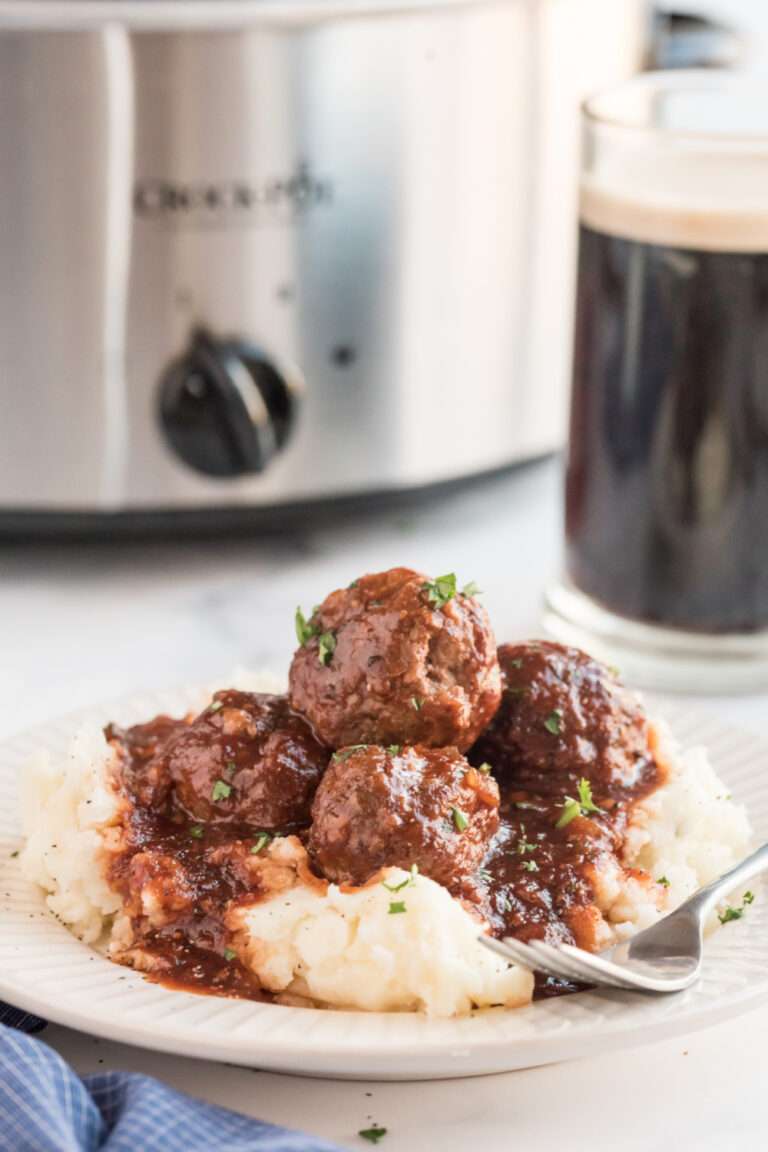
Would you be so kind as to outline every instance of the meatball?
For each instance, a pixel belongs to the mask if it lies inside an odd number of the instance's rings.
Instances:
[[[398,568],[362,577],[347,588],[330,594],[305,624],[300,618],[302,646],[295,653],[290,671],[290,695],[293,708],[307,716],[320,739],[332,749],[359,743],[401,743],[467,749],[491,719],[500,701],[501,684],[495,644],[487,614],[470,590],[458,591],[453,575],[433,582],[413,570]]]
[[[540,641],[500,646],[499,653],[503,682],[502,703],[493,721],[469,754],[473,764],[489,763],[506,785],[544,795],[561,795],[565,785],[575,787],[580,778],[587,778],[599,792],[601,784],[610,785],[612,792],[635,788],[656,771],[647,720],[636,698],[624,689],[610,670],[580,650]]]
[[[480,866],[498,826],[499,792],[494,779],[472,767],[455,748],[434,749],[423,746],[400,748],[368,745],[342,749],[334,755],[314,799],[308,847],[312,860],[327,878],[340,883],[364,884],[380,867],[397,866],[408,870],[415,864],[421,873],[455,891]]]
[[[286,697],[226,690],[215,693],[212,704],[167,744],[161,754],[160,774],[166,771],[170,779],[174,805],[190,818],[203,822],[244,823],[265,830],[284,830],[308,824],[312,798],[325,768],[329,753],[319,744],[305,720],[292,711]]]

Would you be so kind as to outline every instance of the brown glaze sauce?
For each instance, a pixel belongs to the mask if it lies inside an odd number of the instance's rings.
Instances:
[[[505,688],[500,714],[469,755],[475,765],[490,761],[501,790],[500,824],[477,879],[478,903],[494,934],[574,942],[586,948],[594,944],[596,912],[592,873],[601,859],[619,852],[632,806],[663,783],[663,770],[654,753],[654,736],[633,701],[604,690],[605,671],[584,658],[578,667],[561,668],[546,645],[527,645],[522,656],[509,646],[500,649]],[[174,988],[261,1000],[271,998],[229,951],[230,938],[221,916],[230,901],[252,902],[262,894],[240,864],[259,842],[260,830],[246,824],[195,823],[165,803],[159,812],[145,804],[153,789],[152,767],[167,740],[190,723],[162,716],[126,731],[110,725],[105,734],[121,751],[121,785],[130,803],[126,849],[115,857],[109,879],[123,896],[140,947],[157,965],[150,978]],[[135,905],[135,872],[159,876],[166,861],[175,861],[181,878],[169,878],[162,898],[171,910],[167,925],[150,925]],[[603,811],[577,817],[558,829],[566,795],[578,799],[578,781],[585,777],[591,781],[593,802]],[[535,993],[540,998],[579,990],[578,986],[540,978]],[[297,832],[295,827],[270,832]]]

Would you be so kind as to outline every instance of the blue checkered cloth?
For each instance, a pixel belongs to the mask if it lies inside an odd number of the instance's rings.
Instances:
[[[0,1152],[172,1152],[341,1152],[337,1147],[316,1138],[266,1124],[186,1096],[149,1077],[127,1072],[107,1072],[79,1078],[57,1053],[40,1041],[21,1032],[40,1031],[45,1022],[0,1003]]]

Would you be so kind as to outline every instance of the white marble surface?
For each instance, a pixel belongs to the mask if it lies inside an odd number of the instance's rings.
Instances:
[[[501,639],[529,635],[536,630],[542,587],[558,567],[558,476],[555,464],[539,465],[407,513],[388,512],[252,542],[106,546],[4,547],[0,559],[0,736],[59,713],[142,688],[223,675],[237,663],[285,668],[293,646],[293,613],[297,602],[310,607],[327,591],[360,573],[403,563],[435,573],[452,570],[479,583]],[[468,1081],[437,1084],[356,1084],[302,1080],[148,1053],[50,1027],[45,1037],[82,1072],[112,1065],[146,1071],[218,1103],[328,1137],[351,1149],[370,1147],[354,1135],[372,1119],[390,1129],[382,1148],[399,1151],[527,1148],[537,1152],[692,1149],[702,1152],[753,1152],[768,1145],[768,1116],[762,1104],[768,1008],[699,1034],[604,1057],[589,1056],[572,1064]],[[726,718],[768,733],[767,698],[761,697],[708,700]]]

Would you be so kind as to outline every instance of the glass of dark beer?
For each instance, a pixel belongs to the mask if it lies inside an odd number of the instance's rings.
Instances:
[[[548,594],[545,623],[551,632],[615,663],[630,677],[649,686],[727,691],[768,684],[768,83],[725,72],[672,72],[646,75],[587,102],[584,108],[579,260],[572,396],[566,487],[566,575]]]

